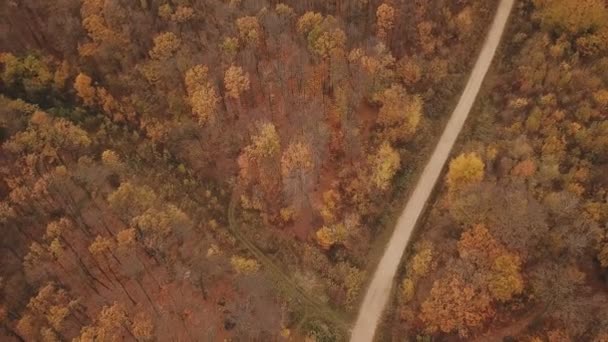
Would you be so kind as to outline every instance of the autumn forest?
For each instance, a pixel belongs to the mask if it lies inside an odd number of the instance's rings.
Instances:
[[[0,341],[322,341],[348,341],[364,297],[399,218],[460,99],[502,0],[148,0],[1,0],[0,13]],[[374,335],[375,341],[439,341],[608,342],[608,3],[604,0],[516,0],[490,67],[468,117],[404,251],[388,301]]]

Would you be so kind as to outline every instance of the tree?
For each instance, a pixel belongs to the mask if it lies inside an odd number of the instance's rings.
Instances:
[[[379,95],[375,96],[375,100],[382,104],[378,117],[378,122],[382,128],[382,134],[389,142],[397,142],[402,141],[413,135],[420,122],[423,108],[423,102],[421,96],[410,96],[400,84],[393,84],[391,87],[386,89]]]
[[[303,34],[307,34],[315,28],[319,26],[323,21],[323,16],[319,13],[309,11],[303,14],[298,20],[296,26],[299,33]]]
[[[607,268],[608,268],[608,243],[604,242],[602,246],[598,255],[598,260],[599,260],[602,267]]]
[[[173,32],[164,32],[154,37],[153,41],[154,47],[150,50],[149,54],[151,58],[159,60],[166,60],[172,57],[179,48],[181,44],[181,39],[176,36]]]
[[[156,204],[157,197],[153,190],[146,186],[140,187],[128,182],[122,182],[118,189],[108,196],[108,202],[111,208],[123,218],[123,219],[128,220],[143,213]]]
[[[194,10],[192,7],[179,5],[176,9],[175,11],[171,16],[171,20],[178,23],[184,23],[190,21],[194,16]]]
[[[209,68],[205,65],[199,64],[194,66],[187,70],[184,77],[184,81],[186,86],[187,94],[191,95],[200,88],[208,84],[209,80]]]
[[[248,158],[253,159],[262,159],[271,157],[277,154],[280,150],[280,139],[275,126],[271,123],[262,123],[259,128],[259,133],[252,137],[252,143],[245,148],[244,151]]]
[[[314,179],[314,162],[311,148],[309,144],[300,142],[292,142],[283,153],[281,160],[281,173],[283,177],[284,189],[290,198],[295,208],[300,209],[305,202],[309,191],[313,185]]]
[[[538,10],[542,26],[546,29],[575,34],[592,31],[604,26],[608,23],[608,10],[604,1],[598,0],[536,0],[535,4]]]
[[[458,249],[459,255],[462,259],[467,260],[479,266],[489,268],[496,258],[505,252],[504,247],[493,237],[485,226],[481,224],[476,224],[470,229],[463,232],[458,242]]]
[[[328,250],[333,246],[337,244],[342,244],[348,238],[348,234],[347,229],[344,223],[337,223],[339,224],[326,225],[319,229],[315,234],[317,242],[323,249]]]
[[[513,296],[522,292],[524,284],[520,269],[521,267],[521,263],[520,258],[514,255],[506,254],[497,257],[494,261],[492,268],[492,272],[489,278],[488,288],[493,297],[498,300],[504,302],[510,300]]]
[[[95,89],[92,85],[92,79],[84,73],[79,73],[75,79],[74,85],[74,89],[76,90],[78,96],[83,100],[84,104],[88,106],[92,106],[95,102],[96,98],[96,93]]]
[[[190,98],[190,102],[192,107],[193,114],[199,124],[199,125],[203,125],[215,117],[217,110],[217,106],[220,101],[220,99],[215,90],[215,89],[209,86],[204,86],[198,88],[192,95]]]
[[[406,85],[411,86],[417,83],[421,79],[422,75],[422,69],[419,63],[413,58],[406,56],[399,60],[397,64],[397,71],[399,75]]]
[[[389,187],[391,180],[400,168],[400,156],[398,152],[391,147],[389,143],[385,140],[379,148],[376,154],[371,157],[370,160],[372,171],[371,180],[378,189],[385,190]]]
[[[232,256],[230,261],[232,266],[237,273],[242,274],[250,274],[258,272],[260,268],[260,264],[254,259],[250,259],[238,256]]]
[[[450,161],[449,170],[446,179],[447,184],[451,193],[461,190],[471,184],[478,183],[483,179],[485,166],[483,162],[476,153],[464,153]]]
[[[236,24],[240,39],[247,44],[252,44],[250,45],[256,46],[260,43],[262,36],[262,29],[256,17],[247,16],[236,19]]]
[[[376,14],[378,31],[378,36],[382,39],[387,39],[394,26],[395,14],[395,9],[388,4],[384,3],[377,8]]]
[[[27,305],[26,310],[17,324],[17,329],[21,334],[29,339],[38,340],[46,338],[57,337],[57,333],[62,333],[65,329],[65,323],[72,314],[77,302],[71,298],[67,291],[58,287],[53,283],[48,283],[39,289],[37,295],[32,297]]]
[[[491,305],[491,300],[488,294],[476,289],[457,276],[450,276],[435,281],[431,290],[430,295],[422,304],[420,317],[426,326],[428,331],[433,332],[439,330],[445,333],[457,332],[462,337],[468,336],[470,329],[480,327],[489,319],[494,316],[495,312]]]
[[[137,227],[143,236],[143,242],[146,247],[153,250],[160,251],[169,246],[171,241],[169,239],[170,235],[177,236],[191,230],[192,223],[187,214],[174,205],[169,204],[159,208],[150,208],[136,217],[134,217],[132,221],[135,227]]]
[[[307,12],[299,18],[296,25],[298,33],[305,34],[309,50],[318,56],[325,59],[329,58],[332,51],[337,49],[344,50],[346,43],[346,35],[343,30],[339,28],[336,19],[331,16],[323,17],[320,13],[312,12]]]
[[[145,312],[141,312],[136,314],[131,325],[131,329],[135,337],[140,341],[149,341],[153,339],[154,335],[154,325],[151,318]]]
[[[224,81],[227,92],[229,96],[235,99],[240,99],[242,93],[250,89],[250,82],[248,73],[244,72],[241,67],[232,65],[226,71],[224,77]]]
[[[199,124],[203,125],[215,116],[220,99],[215,89],[209,81],[208,67],[203,65],[195,65],[186,72],[184,79],[189,100],[192,107],[193,114]]]
[[[291,19],[295,16],[295,12],[294,9],[287,5],[282,3],[278,3],[275,7],[275,10],[278,15],[285,18]]]

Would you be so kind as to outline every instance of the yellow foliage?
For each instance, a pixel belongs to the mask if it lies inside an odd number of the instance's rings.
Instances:
[[[593,94],[593,97],[596,103],[603,108],[608,108],[608,89],[603,89],[598,91]]]
[[[454,192],[462,189],[468,185],[479,182],[483,179],[485,166],[483,162],[476,153],[464,153],[455,158],[450,162],[449,169],[446,179],[450,192]]]
[[[237,66],[231,65],[226,71],[224,77],[224,81],[227,92],[229,96],[235,99],[239,99],[242,93],[250,89],[250,82],[248,73],[244,72],[242,68]]]
[[[298,19],[297,26],[297,31],[300,33],[304,33],[306,34],[321,24],[323,20],[323,16],[319,13],[309,11],[304,14]]]
[[[134,228],[130,228],[122,230],[116,234],[116,240],[119,248],[128,249],[134,247],[135,244],[137,239],[137,233],[135,229]]]
[[[473,25],[473,10],[471,6],[467,6],[457,14],[455,18],[456,25],[461,36],[462,35],[467,35],[471,32]]]
[[[259,44],[262,34],[262,30],[260,25],[256,17],[248,16],[236,19],[236,24],[241,40],[247,43],[254,44]]]
[[[280,139],[275,127],[272,123],[262,123],[259,128],[259,133],[252,137],[252,143],[245,148],[245,152],[249,158],[256,159],[271,157],[280,151]]]
[[[185,75],[184,80],[188,94],[192,94],[195,91],[200,87],[207,85],[208,81],[209,68],[205,65],[200,64],[192,67],[186,71]]]
[[[151,58],[161,60],[165,60],[173,56],[173,55],[179,48],[181,44],[181,40],[172,32],[165,32],[157,35],[153,40],[154,44],[153,48],[149,52]]]
[[[63,90],[65,86],[66,81],[70,75],[70,68],[69,64],[65,59],[61,64],[56,70],[54,74],[53,79],[55,89],[59,90]]]
[[[607,268],[608,268],[608,242],[604,242],[598,254],[598,260],[599,260],[602,267]]]
[[[140,341],[151,341],[154,337],[153,333],[154,329],[154,325],[152,320],[145,312],[141,312],[137,314],[136,313],[135,317],[131,323],[131,330],[136,338]]]
[[[402,300],[404,304],[412,300],[415,293],[415,286],[413,281],[409,278],[404,278],[404,279],[401,285],[401,300]]]
[[[220,47],[221,51],[231,60],[234,59],[235,56],[238,51],[239,47],[239,42],[237,38],[231,37],[227,37],[221,42]]]
[[[494,262],[488,285],[488,288],[493,297],[500,301],[504,302],[510,300],[515,295],[520,294],[523,290],[523,279],[520,271],[521,263],[520,258],[514,255],[506,254],[497,257]]]
[[[423,107],[423,99],[419,96],[410,96],[402,86],[398,84],[394,84],[373,98],[383,104],[378,115],[378,122],[383,128],[383,134],[389,141],[393,142],[402,140],[412,135],[416,130],[421,120]]]
[[[167,4],[160,5],[158,9],[158,16],[163,19],[165,20],[169,20],[171,17],[173,13],[173,9],[172,9],[170,4],[166,3]]]
[[[233,256],[231,259],[231,264],[235,271],[240,274],[250,274],[258,272],[260,268],[260,264],[254,259],[250,259],[238,256]]]
[[[325,223],[333,223],[336,219],[336,211],[341,198],[338,192],[334,190],[329,190],[323,193],[323,204],[320,209],[320,213],[323,218]]]
[[[429,272],[430,268],[433,258],[433,251],[432,246],[427,246],[416,253],[412,259],[411,265],[412,271],[412,276],[415,278],[423,277]]]
[[[123,164],[122,163],[122,162],[119,155],[114,151],[110,150],[104,150],[106,151],[102,152],[101,159],[103,164],[108,166],[111,167],[117,167]]]
[[[112,240],[108,238],[105,238],[99,235],[97,235],[94,241],[89,245],[88,249],[91,254],[96,255],[102,255],[103,253],[110,252],[113,248],[114,245]]]
[[[192,107],[193,114],[196,120],[200,125],[203,125],[216,116],[217,106],[220,101],[220,99],[213,87],[206,85],[198,88],[197,90],[193,92],[190,98],[190,102]]]
[[[381,190],[386,190],[389,186],[392,179],[400,168],[400,156],[398,152],[391,147],[389,143],[385,141],[380,147],[377,153],[371,157],[372,173],[371,179],[375,186]]]
[[[543,26],[548,29],[556,29],[560,31],[565,31],[571,34],[576,34],[598,29],[608,23],[608,11],[604,0],[535,0],[534,2],[538,10],[538,15]]]
[[[319,245],[324,249],[330,249],[333,245],[337,244],[342,243],[347,239],[348,233],[346,226],[342,223],[338,223],[330,226],[324,226],[316,232],[316,239]]]
[[[312,152],[309,145],[305,143],[298,142],[296,143],[291,143],[285,151],[282,156],[281,161],[281,171],[283,176],[288,176],[295,171],[303,171],[310,170],[313,166]]]
[[[294,16],[295,15],[295,11],[289,6],[285,4],[281,3],[280,3],[275,6],[275,10],[277,14],[281,16],[290,18]]]
[[[282,208],[280,211],[280,216],[282,221],[286,223],[292,220],[295,216],[296,212],[294,208],[290,206],[291,207]]]
[[[285,339],[289,339],[291,333],[290,329],[286,328],[282,328],[280,332],[281,337],[283,337]]]

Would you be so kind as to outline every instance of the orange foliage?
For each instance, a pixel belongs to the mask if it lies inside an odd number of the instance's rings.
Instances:
[[[420,317],[425,324],[428,331],[433,332],[439,330],[446,333],[458,332],[460,336],[464,337],[468,336],[470,329],[480,327],[489,319],[496,314],[491,305],[491,300],[488,294],[475,289],[457,276],[451,276],[451,277],[438,280],[434,282],[430,296],[422,305]]]

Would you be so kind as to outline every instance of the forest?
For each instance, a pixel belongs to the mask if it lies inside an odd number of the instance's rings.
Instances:
[[[510,341],[608,341],[608,220],[608,52],[608,8],[604,1],[535,0],[517,2],[502,48],[458,145],[429,213],[404,261],[389,316],[384,323],[385,340],[393,340],[403,335],[424,341],[439,340]]]
[[[390,233],[464,87],[499,0],[79,0],[3,0],[0,7],[0,341],[344,341]],[[608,214],[608,4],[603,0],[518,0],[514,8],[502,45],[431,203],[404,256],[391,301],[376,337],[377,341],[608,341]]]

